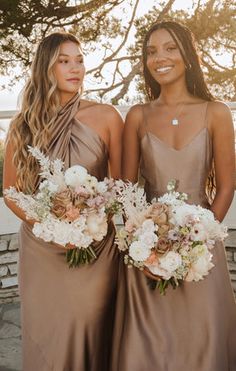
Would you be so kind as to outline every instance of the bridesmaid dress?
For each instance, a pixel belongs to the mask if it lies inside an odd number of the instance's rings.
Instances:
[[[128,269],[123,263],[119,276],[118,305],[116,317],[113,348],[112,371],[236,371],[236,308],[228,271],[223,243],[218,243],[213,250],[215,266],[204,280],[199,282],[184,283],[174,290],[169,286],[165,296],[161,296],[158,290],[152,290],[147,285],[147,279],[143,273],[135,268]],[[174,149],[161,140],[152,132],[148,128],[148,118],[144,116],[143,128],[145,133],[140,142],[141,154],[141,173],[145,181],[145,188],[149,200],[165,193],[167,184],[170,179],[176,179],[179,183],[178,190],[189,194],[189,202],[204,206],[208,205],[205,193],[205,183],[212,166],[213,151],[211,138],[207,127],[206,118],[207,103],[203,103],[202,108],[201,128],[196,136],[189,143],[179,150]]]
[[[22,223],[20,235],[19,282],[20,287],[23,351],[23,371],[107,371],[109,366],[110,347],[112,334],[112,328],[118,268],[118,254],[114,245],[115,226],[110,221],[107,236],[100,242],[95,244],[94,248],[98,257],[93,264],[70,269],[66,263],[63,249],[55,244],[45,242],[35,237],[28,223]],[[107,176],[108,166],[108,152],[105,144],[92,129],[75,119],[79,103],[79,97],[76,96],[61,110],[56,123],[48,153],[51,158],[61,158],[65,163],[65,168],[77,164],[84,166],[89,172],[100,180]]]

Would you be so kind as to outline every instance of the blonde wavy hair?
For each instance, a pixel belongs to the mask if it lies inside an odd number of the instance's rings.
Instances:
[[[30,193],[34,191],[37,183],[39,167],[37,163],[33,157],[28,154],[27,145],[36,146],[46,153],[49,142],[51,131],[59,110],[60,106],[59,96],[57,88],[57,82],[53,72],[53,68],[59,56],[60,45],[65,42],[71,41],[81,47],[80,41],[74,35],[64,32],[55,32],[44,38],[38,46],[31,68],[31,75],[24,88],[20,112],[12,119],[7,138],[7,142],[10,141],[14,151],[13,163],[16,167],[17,173],[16,175],[17,179],[16,185],[17,189]]]

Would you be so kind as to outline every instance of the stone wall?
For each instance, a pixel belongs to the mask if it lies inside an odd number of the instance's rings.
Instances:
[[[17,273],[18,251],[18,234],[7,234],[0,236],[0,302],[10,302],[19,300],[18,297],[18,284]]]
[[[0,236],[0,302],[11,302],[19,300],[18,291],[17,267],[18,255],[18,234],[8,234]],[[233,288],[236,296],[236,230],[229,230],[229,236],[225,244],[229,269]]]

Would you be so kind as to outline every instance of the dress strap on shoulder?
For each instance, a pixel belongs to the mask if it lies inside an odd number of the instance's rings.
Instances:
[[[208,110],[209,102],[210,101],[205,102],[204,107],[204,113],[203,111],[204,117],[204,127],[208,128],[208,118],[207,114]]]
[[[147,117],[145,108],[145,104],[144,103],[141,107],[141,118],[138,131],[139,133],[140,138],[142,138],[145,133],[146,135],[147,131]]]

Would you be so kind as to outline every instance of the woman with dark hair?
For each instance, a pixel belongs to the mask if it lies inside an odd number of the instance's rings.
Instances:
[[[149,201],[164,194],[170,180],[175,179],[178,183],[178,191],[188,193],[188,203],[198,204],[211,209],[217,219],[222,221],[231,203],[234,192],[234,132],[230,110],[225,104],[214,100],[205,83],[193,37],[189,29],[175,22],[169,21],[156,24],[148,31],[143,44],[143,66],[145,83],[149,102],[132,107],[127,116],[124,131],[123,166],[123,179],[137,183],[139,170],[145,182],[145,190]],[[160,295],[159,291],[150,289],[147,284],[147,279],[158,279],[149,272],[143,272],[135,268],[129,269],[124,266],[120,276],[114,345],[112,371],[217,371],[236,370],[236,308],[227,267],[224,246],[218,242],[213,252],[215,266],[204,280],[199,282],[185,282],[174,290],[170,287],[164,296]]]
[[[20,232],[19,279],[21,303],[21,317],[23,348],[23,371],[107,371],[109,362],[118,266],[118,254],[114,245],[115,232],[113,222],[109,223],[108,232],[102,241],[93,245],[98,258],[92,264],[70,269],[65,261],[65,249],[53,243],[47,243],[36,237],[32,232],[33,221],[26,220],[26,216],[13,202],[6,199],[7,204],[15,214],[23,220]],[[4,188],[14,186],[25,193],[33,193],[37,188],[39,181],[38,167],[35,160],[29,155],[27,145],[36,146],[52,158],[60,158],[65,164],[65,168],[78,164],[83,166],[100,181],[108,175],[108,164],[112,178],[119,178],[121,161],[121,135],[123,127],[121,117],[113,107],[82,99],[81,94],[85,71],[83,52],[79,41],[73,34],[56,32],[48,36],[39,44],[32,65],[31,77],[25,87],[21,110],[11,123],[6,146],[4,174]]]

